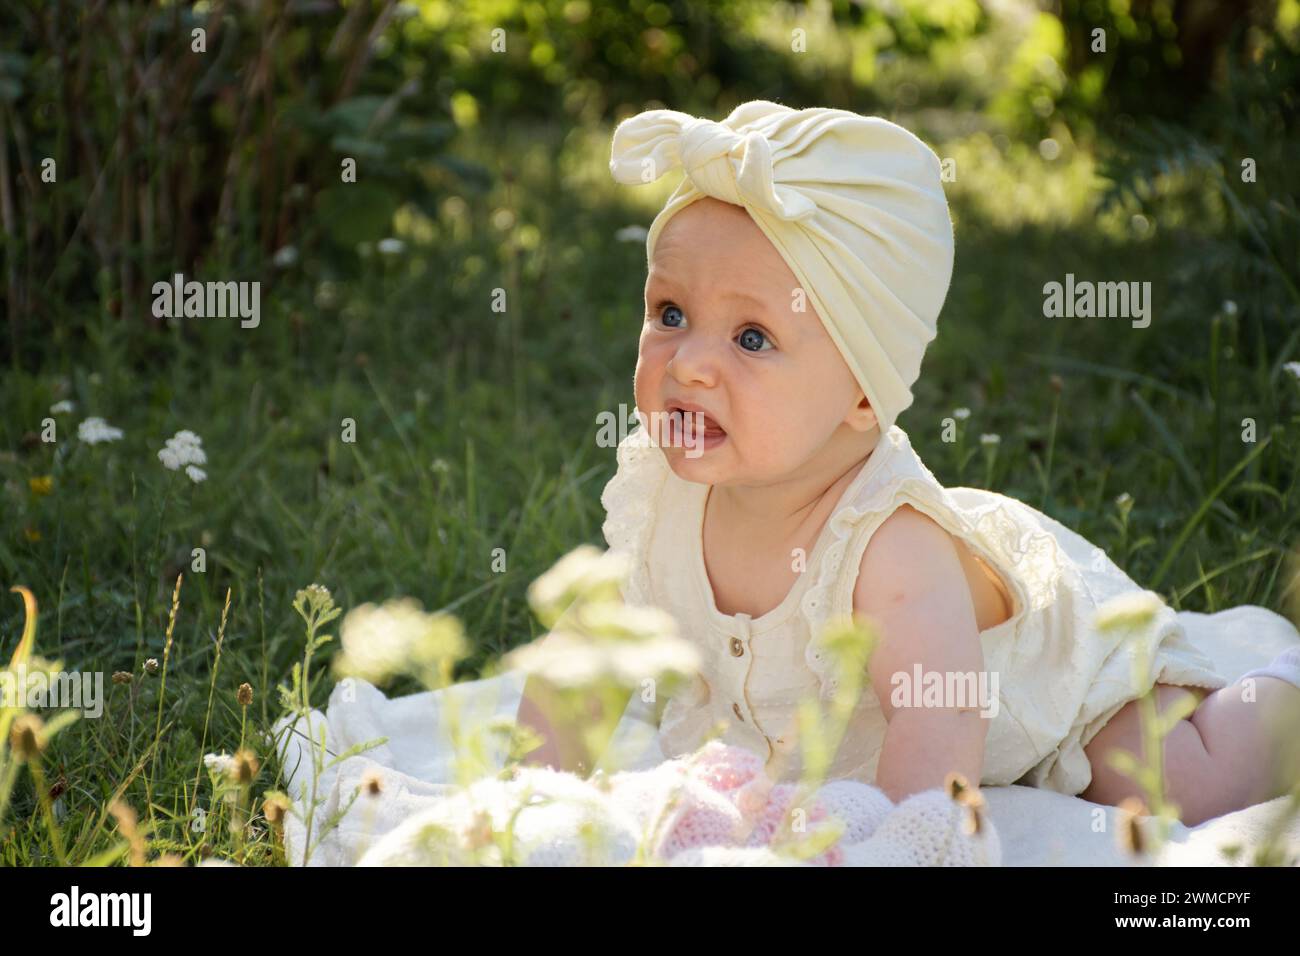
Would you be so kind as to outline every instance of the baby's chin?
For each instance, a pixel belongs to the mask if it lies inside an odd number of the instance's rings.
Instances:
[[[720,441],[710,440],[705,448],[699,445],[671,446],[659,446],[674,474],[684,481],[711,485],[721,483],[728,476],[730,469],[728,465],[731,437],[727,434]]]

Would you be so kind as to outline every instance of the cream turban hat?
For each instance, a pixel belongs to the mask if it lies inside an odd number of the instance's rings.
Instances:
[[[647,238],[648,263],[658,236],[672,215],[705,195],[744,207],[791,269],[873,408],[885,433],[908,405],[926,346],[935,337],[937,319],[950,282],[954,253],[953,233],[936,154],[913,134],[885,119],[829,108],[794,109],[762,100],[744,103],[720,123],[664,109],[643,112],[620,123],[613,136],[610,170],[615,181],[628,184],[650,183],[680,166],[686,177],[651,224]]]

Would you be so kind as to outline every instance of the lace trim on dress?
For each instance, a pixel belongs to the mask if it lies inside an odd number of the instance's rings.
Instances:
[[[623,600],[630,606],[647,606],[653,603],[648,562],[649,545],[662,491],[670,469],[661,450],[652,443],[645,427],[637,427],[618,444],[616,473],[605,486],[600,499],[607,515],[601,529],[610,550],[624,554],[629,558],[630,571],[622,589]],[[661,733],[668,734],[697,706],[707,698],[708,688],[699,675],[693,675],[689,683],[669,699],[660,718]],[[640,695],[634,694],[628,707],[652,722],[653,707],[640,705]]]
[[[1006,576],[1017,598],[1018,610],[997,628],[1016,629],[1027,615],[1049,605],[1057,588],[1064,561],[1053,535],[1021,519],[1014,500],[1003,496],[975,507],[959,507],[915,453],[905,435],[871,484],[832,516],[829,523],[835,538],[825,552],[814,584],[805,594],[800,606],[811,635],[805,648],[805,661],[820,681],[822,699],[833,699],[839,682],[832,672],[830,657],[821,640],[834,608],[836,589],[847,572],[846,553],[861,531],[886,512],[892,512],[906,497],[925,504],[948,521],[940,521],[993,563],[994,568]]]
[[[638,427],[630,432],[617,446],[617,471],[603,489],[600,501],[606,513],[602,531],[610,550],[626,554],[632,568],[623,590],[624,601],[630,605],[648,605],[652,601],[647,557],[650,536],[658,506],[658,500],[668,473],[668,465],[661,450],[652,443],[645,427]]]

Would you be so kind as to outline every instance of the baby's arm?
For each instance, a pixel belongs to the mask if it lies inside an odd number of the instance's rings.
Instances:
[[[941,786],[948,771],[960,771],[972,785],[978,785],[982,774],[987,723],[976,706],[893,706],[891,699],[897,685],[894,674],[906,675],[905,687],[914,684],[914,665],[919,663],[923,674],[937,672],[949,687],[948,672],[979,672],[983,667],[983,655],[974,607],[956,548],[949,534],[929,517],[905,503],[876,529],[863,555],[854,596],[854,610],[873,618],[881,636],[870,662],[870,677],[888,724],[876,774],[876,783],[894,802],[924,790]]]
[[[520,764],[543,766],[587,776],[601,755],[589,753],[578,726],[573,721],[553,720],[547,715],[556,711],[552,696],[555,691],[538,676],[529,676],[525,681],[516,717],[517,724],[530,728],[541,737],[543,742],[537,748],[520,758]],[[584,703],[585,719],[595,723],[603,718],[604,704],[593,694]],[[601,749],[608,744],[607,739]]]
[[[578,770],[577,744],[571,730],[566,734],[564,729],[554,727],[543,711],[538,701],[545,691],[539,678],[530,675],[525,682],[516,718],[517,723],[532,730],[542,738],[542,744],[519,759],[521,763],[527,765],[548,766],[555,769],[573,771]]]

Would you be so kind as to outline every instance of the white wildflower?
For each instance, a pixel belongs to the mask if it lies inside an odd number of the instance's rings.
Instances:
[[[970,418],[971,414],[971,410],[966,407],[957,407],[952,413],[954,418],[958,420],[966,420]]]
[[[1300,361],[1294,361],[1283,364],[1282,368],[1300,381]]]
[[[1238,311],[1238,307],[1234,300],[1225,300],[1222,306],[1222,310],[1226,315],[1231,316],[1236,315]]]
[[[339,284],[330,280],[325,280],[318,284],[314,297],[315,306],[325,309],[334,308],[339,302]]]
[[[211,772],[221,775],[227,775],[233,770],[234,764],[234,757],[225,753],[218,754],[214,753],[209,753],[204,756],[203,761],[206,768]]]
[[[122,430],[109,425],[102,417],[90,417],[83,421],[78,428],[78,438],[86,444],[94,444],[119,440],[124,436]]]
[[[51,406],[49,410],[51,414],[64,414],[71,413],[74,409],[74,403],[69,400],[62,400]]]
[[[297,263],[299,256],[298,251],[295,246],[287,245],[276,251],[272,260],[274,266],[278,268],[285,269],[289,268]]]
[[[377,244],[377,249],[380,254],[390,256],[394,256],[400,254],[406,246],[402,240],[394,238],[386,238],[381,240]]]
[[[188,430],[182,430],[166,441],[165,447],[158,452],[158,456],[163,465],[170,470],[178,470],[186,466],[201,466],[207,464],[206,455],[202,448],[199,436]],[[190,478],[197,482],[206,477],[196,478],[191,473]]]
[[[188,477],[195,483],[200,483],[207,479],[207,475],[205,471],[195,466],[189,465],[185,470]]]
[[[628,225],[617,231],[615,235],[616,240],[622,242],[644,242],[648,235],[648,231],[644,226],[638,225]]]
[[[980,438],[981,444],[991,446],[997,445],[1000,443],[1001,439],[1000,435],[993,433],[983,433]]]

